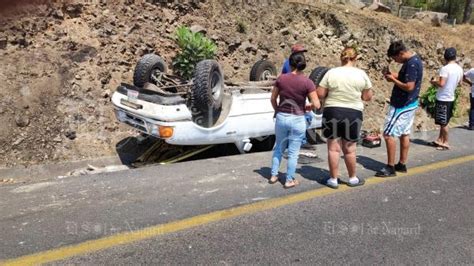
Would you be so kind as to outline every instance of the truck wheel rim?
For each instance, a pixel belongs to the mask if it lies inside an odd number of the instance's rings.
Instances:
[[[267,69],[268,70],[263,71],[263,72],[260,77],[261,82],[262,81],[264,80],[268,80],[269,77],[272,76],[273,72],[272,74],[272,71]]]
[[[219,100],[221,93],[221,76],[218,72],[214,72],[211,77],[212,95],[213,99],[217,101]]]
[[[156,85],[160,85],[161,81],[162,81],[163,73],[160,69],[156,68],[157,69],[153,69],[151,73],[151,80],[153,80],[154,81]]]

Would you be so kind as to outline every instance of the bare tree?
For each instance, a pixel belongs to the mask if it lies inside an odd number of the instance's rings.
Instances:
[[[465,6],[463,19],[462,23],[469,23],[471,18],[472,11],[474,2],[473,0],[466,0],[466,2]]]

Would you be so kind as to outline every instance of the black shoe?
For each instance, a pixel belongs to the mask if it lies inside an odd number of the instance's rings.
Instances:
[[[376,177],[391,177],[396,176],[395,167],[393,166],[387,165],[384,167],[375,174]]]
[[[395,171],[398,172],[407,173],[407,169],[406,164],[403,164],[399,162],[399,163],[394,166]]]

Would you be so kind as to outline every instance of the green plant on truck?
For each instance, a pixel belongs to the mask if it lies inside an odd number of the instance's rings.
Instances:
[[[422,107],[426,109],[429,114],[433,117],[435,116],[436,108],[436,99],[437,87],[435,86],[430,86],[425,93],[423,93],[420,97],[420,102]],[[461,94],[462,90],[459,86],[455,91],[455,97],[453,109],[453,114],[455,117],[459,116],[459,107],[458,109]]]
[[[185,79],[191,79],[195,65],[200,61],[206,59],[214,59],[218,47],[213,42],[213,41],[207,38],[202,33],[196,32],[192,32],[188,27],[182,26],[176,30],[174,39],[180,50],[173,61],[173,67],[176,73]]]

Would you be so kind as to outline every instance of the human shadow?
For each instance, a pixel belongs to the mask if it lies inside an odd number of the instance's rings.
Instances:
[[[313,181],[315,181],[322,185],[326,185],[326,181],[330,178],[330,174],[328,170],[308,165],[305,165],[295,171],[299,174],[304,178]]]
[[[270,181],[269,180],[271,176],[271,168],[269,167],[262,167],[259,169],[257,169],[252,172],[259,174],[262,177],[268,181]],[[284,184],[285,174],[280,172],[278,174],[279,180],[278,182],[282,184]]]
[[[368,157],[359,155],[358,157],[357,155],[357,163],[361,164],[364,168],[373,171],[378,171],[385,166],[385,163],[380,162]]]
[[[432,147],[436,146],[433,143],[433,141],[428,141],[421,139],[411,139],[410,142],[419,145],[427,146]]]
[[[296,173],[300,175],[305,179],[312,181],[315,181],[320,184],[326,186],[327,181],[330,177],[330,174],[328,170],[308,165],[305,165],[296,169]],[[271,168],[267,167],[262,167],[259,169],[253,171],[258,174],[267,180],[271,177]],[[279,178],[279,183],[284,184],[285,180],[285,173],[279,172],[278,176]],[[339,184],[345,184],[347,183],[339,178]]]

